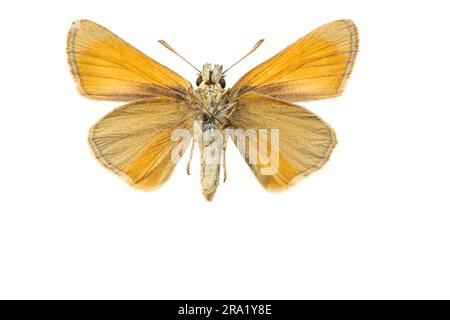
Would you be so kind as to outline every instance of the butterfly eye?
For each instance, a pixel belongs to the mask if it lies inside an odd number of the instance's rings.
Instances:
[[[209,120],[210,117],[204,112],[203,111],[200,115],[202,121],[205,122],[208,120]]]
[[[199,75],[196,81],[196,85],[199,86],[203,80],[201,75]]]
[[[219,83],[223,89],[225,88],[226,84],[226,82],[224,78],[222,77],[219,81]]]

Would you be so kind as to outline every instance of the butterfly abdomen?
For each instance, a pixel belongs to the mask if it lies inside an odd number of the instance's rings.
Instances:
[[[221,160],[224,141],[222,133],[218,126],[215,122],[205,123],[203,127],[200,145],[201,161],[201,186],[203,194],[208,201],[211,201],[219,184]]]

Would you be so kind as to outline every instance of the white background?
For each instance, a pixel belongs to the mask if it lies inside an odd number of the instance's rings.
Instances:
[[[11,1],[0,4],[1,157],[0,246],[0,298],[254,298],[450,298],[449,122],[450,118],[449,87],[448,9],[443,1],[219,1],[78,1]],[[186,156],[166,185],[152,193],[136,191],[98,164],[91,154],[86,141],[90,126],[119,104],[88,100],[78,95],[67,65],[65,51],[66,35],[73,19],[90,19],[105,26],[135,46],[192,81],[197,77],[191,68],[155,41],[164,39],[199,67],[206,62],[229,64],[241,56],[260,38],[267,39],[261,48],[229,73],[227,80],[230,86],[245,72],[313,29],[325,23],[342,18],[352,18],[360,30],[360,51],[352,76],[342,98],[302,104],[318,114],[335,128],[339,142],[329,164],[284,194],[272,194],[264,192],[233,146],[228,149],[228,181],[220,186],[213,203],[206,202],[200,193],[198,153],[194,158],[191,177],[185,174]]]

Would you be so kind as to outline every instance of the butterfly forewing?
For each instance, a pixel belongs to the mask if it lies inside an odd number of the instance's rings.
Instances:
[[[243,76],[233,87],[230,94],[231,99],[238,99],[239,95],[249,91],[290,102],[303,101],[335,97],[342,93],[346,81],[351,72],[355,57],[358,50],[358,35],[356,27],[351,20],[339,20],[324,25],[313,31],[268,60],[253,69]]]
[[[133,47],[105,28],[93,22],[86,20],[79,20],[74,22],[68,35],[67,44],[67,54],[72,73],[76,81],[81,94],[91,99],[122,101],[131,101],[154,96],[163,96],[183,99],[191,86],[189,82],[177,74]]]

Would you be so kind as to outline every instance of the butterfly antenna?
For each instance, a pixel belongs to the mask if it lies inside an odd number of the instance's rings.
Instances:
[[[198,72],[201,74],[202,72],[191,63],[172,48],[168,43],[163,40],[159,40],[158,42],[164,46],[166,48],[175,54],[182,59],[191,66]]]
[[[223,74],[224,74],[233,67],[244,59],[252,53],[263,43],[264,39],[260,39],[248,53],[240,59],[233,64],[222,73]]]

